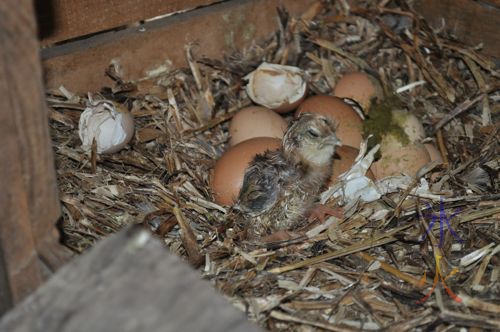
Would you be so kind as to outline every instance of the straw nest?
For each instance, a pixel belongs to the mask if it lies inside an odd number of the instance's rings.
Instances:
[[[110,99],[128,106],[135,118],[136,132],[133,142],[124,150],[110,155],[88,155],[81,151],[77,128],[79,115],[85,107],[88,96],[75,96],[63,89],[47,93],[63,215],[62,226],[65,245],[80,254],[101,238],[130,224],[142,223],[164,241],[166,247],[184,257],[199,270],[201,277],[208,279],[236,306],[247,313],[250,319],[271,330],[323,330],[338,331],[387,329],[392,330],[446,330],[456,327],[500,329],[499,200],[499,74],[491,60],[460,44],[442,32],[434,31],[407,5],[386,1],[376,7],[368,0],[365,6],[350,8],[341,0],[333,5],[318,2],[300,17],[290,17],[284,9],[279,9],[277,32],[246,50],[226,56],[223,61],[197,57],[196,45],[186,45],[188,68],[164,72],[132,82],[124,82],[113,65],[106,70],[116,83],[90,95],[95,99]],[[398,94],[401,104],[423,121],[428,138],[437,142],[445,161],[423,175],[431,185],[433,195],[421,196],[411,193],[411,186],[369,204],[357,203],[341,221],[315,226],[297,238],[277,243],[239,243],[224,235],[228,230],[223,228],[227,208],[214,203],[209,187],[210,170],[228,144],[228,120],[241,108],[251,103],[244,91],[242,78],[263,61],[299,66],[306,72],[310,94],[329,94],[343,72],[354,70],[365,71],[379,78],[387,92],[421,80],[427,82]],[[445,225],[442,235],[437,221],[431,233],[422,240],[430,220],[419,216],[429,203],[439,216],[440,196],[448,218],[459,208],[460,212],[450,220],[450,226],[464,242],[458,242]],[[438,268],[446,282],[446,290],[441,279],[426,302],[417,304],[431,289]],[[459,296],[461,303],[455,301],[447,291]]]

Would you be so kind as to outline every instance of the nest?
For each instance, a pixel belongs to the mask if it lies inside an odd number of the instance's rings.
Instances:
[[[333,4],[317,2],[300,17],[290,17],[284,9],[278,9],[279,30],[266,40],[219,60],[197,57],[196,44],[185,47],[189,68],[155,72],[153,76],[130,82],[122,80],[116,63],[106,70],[116,83],[92,94],[93,99],[106,98],[124,104],[131,110],[136,122],[136,136],[127,149],[112,155],[87,155],[81,149],[77,129],[78,119],[87,102],[87,96],[76,96],[63,89],[48,92],[52,133],[63,212],[62,225],[64,244],[80,254],[101,238],[127,225],[141,223],[155,233],[168,247],[198,268],[201,276],[209,280],[236,306],[247,313],[250,319],[271,330],[305,330],[312,329],[336,331],[388,329],[394,330],[447,329],[458,327],[500,329],[499,204],[499,74],[491,60],[462,45],[443,32],[435,31],[407,5],[386,0],[376,7],[368,0],[364,6],[350,8],[343,0]],[[379,78],[386,91],[402,91],[398,95],[403,106],[422,120],[430,140],[436,140],[445,161],[424,175],[432,186],[433,195],[422,197],[411,192],[411,186],[369,204],[357,203],[344,220],[316,226],[292,240],[270,243],[243,244],[224,236],[224,224],[227,208],[214,203],[209,187],[210,171],[226,147],[228,122],[237,110],[251,103],[244,91],[242,78],[264,61],[298,66],[306,72],[310,94],[329,94],[343,72],[355,70],[365,71]],[[441,209],[449,217],[460,210],[440,232],[439,222],[426,234],[431,219],[421,216],[428,205],[438,217]],[[431,290],[435,280],[438,284],[426,301],[421,301]]]

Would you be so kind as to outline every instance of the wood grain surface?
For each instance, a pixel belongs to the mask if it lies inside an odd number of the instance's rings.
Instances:
[[[7,287],[0,290],[0,311],[13,304],[18,302],[37,287],[42,282],[41,261],[49,261],[57,255],[57,235],[55,231],[55,224],[60,214],[54,165],[48,129],[48,121],[43,88],[32,0],[2,0],[0,4],[0,131],[2,135],[2,144],[0,144],[0,182],[2,186],[0,193],[0,250],[1,278],[0,287]]]
[[[88,252],[77,258],[61,269],[44,285],[20,305],[3,317],[0,323],[0,330],[14,332],[28,331],[35,332],[55,331],[62,332],[72,332],[105,331],[109,332],[138,331],[158,332],[201,331],[213,332],[226,331],[259,331],[258,327],[247,320],[244,314],[235,308],[213,289],[209,282],[200,279],[199,273],[166,249],[158,240],[151,238],[151,234],[138,226],[136,228],[123,230],[99,243]]]
[[[222,0],[109,0],[105,1],[99,0],[37,0],[36,5],[36,11],[42,45],[47,45],[58,42],[130,24],[158,16],[177,12],[207,5]]]
[[[199,56],[203,55],[213,58],[220,58],[224,53],[250,46],[255,41],[267,36],[278,29],[276,8],[281,5],[285,6],[292,14],[299,15],[316,0],[233,0],[166,18],[143,26],[145,31],[133,29],[103,34],[90,39],[43,50],[45,79],[48,88],[57,88],[62,84],[72,92],[85,93],[89,91],[95,91],[112,82],[103,73],[113,59],[119,62],[127,80],[144,76],[147,71],[167,63],[173,68],[187,65],[185,57],[185,46],[190,43],[197,43],[193,53]]]

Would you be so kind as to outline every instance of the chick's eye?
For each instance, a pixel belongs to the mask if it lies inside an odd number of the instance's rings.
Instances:
[[[319,133],[314,129],[309,129],[308,132],[309,136],[315,138],[319,137]]]

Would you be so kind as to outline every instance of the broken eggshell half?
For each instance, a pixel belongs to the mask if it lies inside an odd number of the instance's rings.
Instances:
[[[307,85],[303,77],[303,71],[297,67],[267,63],[263,62],[256,70],[244,77],[249,82],[246,86],[246,91],[251,100],[257,104],[273,110],[279,113],[284,113],[293,110],[298,106],[305,96],[307,88]]]
[[[94,137],[97,145],[97,153],[100,154],[114,153],[120,150],[132,139],[134,132],[134,123],[133,116],[122,106],[106,100],[93,103],[82,112],[79,122],[79,135],[82,142],[82,149],[87,152],[91,150]]]

